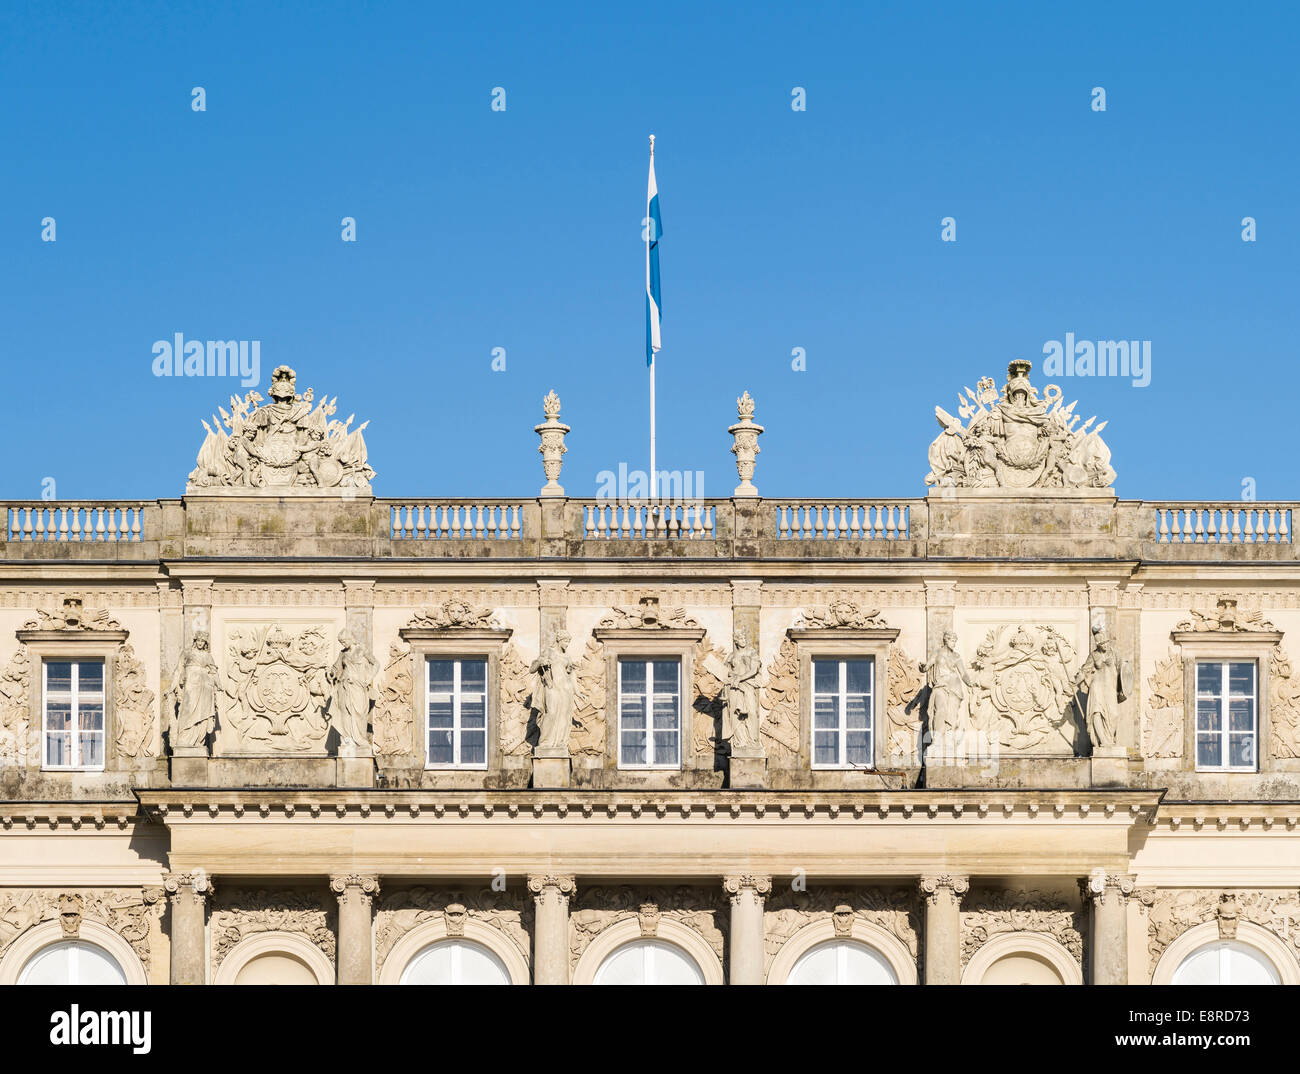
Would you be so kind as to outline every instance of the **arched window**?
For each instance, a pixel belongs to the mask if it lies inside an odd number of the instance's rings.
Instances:
[[[657,940],[639,940],[621,945],[603,961],[595,976],[594,983],[600,985],[705,985],[705,977],[697,963],[684,951],[674,945]]]
[[[18,984],[47,985],[126,985],[126,976],[120,964],[105,950],[88,942],[76,940],[55,943],[43,948],[27,961],[18,979]]]
[[[1183,959],[1173,976],[1172,984],[1179,985],[1281,984],[1280,976],[1273,965],[1263,953],[1245,944],[1234,941],[1219,941],[1202,946]]]
[[[501,959],[482,945],[458,939],[449,939],[430,944],[417,953],[407,965],[399,981],[404,985],[510,985],[511,976]]]
[[[899,984],[898,979],[888,960],[868,945],[849,940],[834,940],[818,944],[804,953],[795,964],[785,983],[797,985],[882,985]]]

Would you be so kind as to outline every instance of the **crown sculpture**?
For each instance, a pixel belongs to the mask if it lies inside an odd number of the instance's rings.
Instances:
[[[334,419],[337,399],[324,399],[313,408],[313,389],[301,395],[295,392],[295,371],[288,366],[279,366],[273,371],[267,404],[256,390],[241,398],[231,396],[231,413],[219,407],[220,418],[202,422],[207,434],[187,483],[186,493],[218,488],[312,488],[368,491],[375,473],[367,463],[367,453],[362,433],[368,422],[351,431],[352,415],[345,422]]]
[[[1059,386],[1047,384],[1041,398],[1029,379],[1030,361],[1018,360],[1009,363],[1008,378],[999,395],[992,377],[981,378],[973,392],[968,386],[958,397],[959,418],[936,406],[935,414],[943,431],[929,447],[930,470],[925,484],[938,487],[1036,489],[1110,488],[1116,475],[1110,464],[1110,451],[1099,435],[1106,425],[1105,421],[1093,428],[1094,416],[1081,423],[1075,412],[1075,401],[1064,407]]]

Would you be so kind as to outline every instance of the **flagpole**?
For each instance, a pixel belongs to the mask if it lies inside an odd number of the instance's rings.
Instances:
[[[657,497],[656,462],[656,421],[655,398],[655,365],[653,351],[650,360],[650,499],[652,503]],[[650,257],[650,231],[654,223],[649,221],[646,231],[646,261],[647,279],[649,279]],[[652,133],[649,138],[651,165],[653,167],[655,137]]]

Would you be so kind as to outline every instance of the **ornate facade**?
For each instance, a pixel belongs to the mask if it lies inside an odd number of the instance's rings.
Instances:
[[[279,367],[267,392],[233,399],[210,422],[182,498],[140,502],[8,502],[0,583],[0,982],[63,980],[173,983],[1104,983],[1300,980],[1300,678],[1300,573],[1290,504],[1118,501],[1102,424],[1081,420],[1056,386],[1034,387],[1028,362],[1012,362],[1003,388],[986,376],[940,419],[920,499],[767,499],[758,494],[756,403],[745,393],[731,428],[739,484],[731,498],[659,503],[572,498],[559,482],[569,427],[552,392],[537,428],[545,482],[535,499],[377,499],[362,432]]]

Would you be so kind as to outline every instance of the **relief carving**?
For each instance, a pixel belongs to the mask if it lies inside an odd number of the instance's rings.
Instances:
[[[1008,932],[1034,932],[1048,934],[1069,951],[1073,958],[1082,965],[1083,953],[1083,915],[1071,907],[1062,896],[1028,889],[1028,891],[988,891],[980,893],[969,899],[961,914],[962,926],[961,962],[963,966],[991,937]]]
[[[1125,701],[1132,691],[1132,672],[1130,663],[1121,657],[1104,627],[1098,626],[1093,629],[1093,649],[1081,666],[1071,683],[1071,698],[1082,688],[1086,689],[1087,700],[1085,726],[1094,749],[1115,747],[1117,740],[1117,728],[1120,704]]]
[[[1255,631],[1275,631],[1275,625],[1265,619],[1260,611],[1244,612],[1239,610],[1237,599],[1225,597],[1218,598],[1214,613],[1203,613],[1194,609],[1190,611],[1191,618],[1180,622],[1174,629],[1179,632],[1209,632],[1232,633]]]
[[[37,610],[35,618],[27,620],[23,625],[23,630],[94,631],[118,631],[122,629],[121,624],[110,616],[105,609],[89,611],[85,609],[83,599],[72,597],[63,599],[61,608],[57,611]]]
[[[1010,751],[1075,754],[1081,737],[1080,714],[1072,685],[1075,676],[1069,671],[1076,657],[1070,641],[1051,626],[1012,625],[991,629],[970,663],[972,684],[969,710],[974,728]]]
[[[556,625],[551,629],[538,657],[530,667],[530,673],[536,677],[537,687],[533,694],[537,715],[538,733],[537,750],[567,750],[572,730],[576,689],[575,676],[576,665],[566,654],[572,638],[563,627]]]
[[[606,673],[603,646],[593,637],[589,637],[581,660],[578,665],[577,673],[574,727],[569,746],[571,756],[585,755],[603,758],[606,746],[606,722],[605,717],[606,695]]]
[[[798,647],[792,639],[784,637],[777,655],[768,668],[766,684],[763,688],[761,696],[765,716],[760,725],[763,743],[770,764],[775,767],[792,767],[797,763],[800,748],[799,681]]]
[[[726,725],[726,700],[725,693],[728,674],[725,654],[721,648],[715,646],[707,634],[696,644],[693,655],[693,677],[692,690],[694,697],[692,708],[691,741],[693,752],[697,757],[720,756],[726,753],[729,744]]]
[[[157,753],[154,714],[155,693],[147,686],[147,674],[142,662],[136,659],[132,646],[128,643],[121,646],[114,663],[113,698],[116,728],[114,743],[119,756],[138,759],[155,757]]]
[[[160,888],[139,890],[79,889],[74,893],[10,889],[0,893],[0,955],[30,927],[45,921],[59,920],[65,937],[78,935],[83,920],[92,920],[113,930],[129,944],[148,972],[151,964],[150,933],[152,920],[161,915],[165,907]]]
[[[412,706],[413,676],[411,653],[409,647],[400,642],[395,642],[390,646],[389,659],[379,683],[378,697],[373,714],[373,746],[375,754],[380,757],[410,754],[414,748],[414,718]]]
[[[444,920],[449,936],[463,935],[466,918],[480,921],[496,928],[516,946],[525,959],[529,959],[531,947],[532,900],[521,890],[495,891],[489,888],[471,891],[449,889],[442,890],[419,886],[385,893],[376,904],[374,942],[376,970],[380,968],[398,940],[413,928],[440,917]]]
[[[1179,651],[1171,649],[1165,660],[1157,663],[1154,674],[1148,678],[1149,701],[1143,714],[1143,754],[1149,758],[1174,758],[1182,756],[1184,747],[1184,731],[1186,719],[1184,696],[1184,663]]]
[[[1080,417],[1074,413],[1076,402],[1063,407],[1061,388],[1047,384],[1041,399],[1028,378],[1032,363],[1018,359],[1008,365],[1008,379],[999,396],[992,377],[981,378],[975,391],[968,388],[958,396],[958,418],[937,406],[934,413],[943,430],[929,448],[930,471],[924,479],[929,486],[965,488],[1110,488],[1116,475],[1110,464],[1110,451],[1099,435],[1106,425],[1105,421],[1093,428],[1093,416],[1079,426]],[[961,419],[969,419],[964,428]]]
[[[499,625],[494,610],[484,606],[473,605],[460,598],[449,597],[440,604],[418,610],[407,624],[407,629],[426,629],[475,628],[498,629]]]
[[[172,685],[164,699],[165,710],[168,716],[168,730],[171,749],[186,748],[206,748],[208,736],[215,730],[219,687],[217,667],[210,651],[209,634],[204,631],[196,631],[189,647],[182,656],[180,663],[172,678]]]
[[[887,765],[914,765],[920,762],[923,726],[921,718],[923,696],[926,686],[925,666],[909,657],[896,645],[890,648],[887,673],[889,686],[886,704],[885,754]]]
[[[228,652],[222,726],[224,751],[324,752],[329,726],[324,712],[328,694],[328,660],[325,628],[313,625],[292,633],[277,624],[231,631]]]
[[[733,755],[762,754],[760,729],[759,690],[762,667],[757,647],[750,644],[749,633],[742,625],[734,630],[733,651],[727,661],[726,696],[723,736],[729,739]]]
[[[326,679],[333,688],[330,700],[330,713],[342,744],[368,749],[370,745],[370,704],[379,697],[372,684],[376,667],[375,661],[364,647],[358,645],[351,632],[344,630],[338,634],[339,654]]]
[[[721,892],[684,886],[637,888],[625,886],[597,886],[581,890],[570,905],[570,967],[574,966],[593,939],[607,928],[625,919],[636,919],[642,934],[653,924],[656,933],[661,920],[672,920],[696,931],[722,960],[724,952],[726,928],[729,922],[729,907]]]
[[[816,888],[801,892],[786,888],[768,897],[765,904],[764,927],[765,970],[770,970],[772,961],[788,939],[806,925],[829,916],[839,937],[850,935],[853,919],[858,918],[883,928],[900,940],[915,959],[920,949],[916,899],[911,890],[864,888],[827,889]]]
[[[841,597],[832,601],[828,606],[809,610],[801,609],[796,611],[793,622],[793,629],[857,629],[888,628],[878,609],[865,609],[849,599]]]
[[[314,390],[297,395],[295,370],[283,365],[274,369],[268,393],[271,401],[262,406],[262,395],[256,391],[230,399],[231,412],[219,407],[220,421],[214,414],[211,425],[203,420],[206,436],[185,490],[188,494],[210,488],[347,488],[368,492],[375,473],[368,464],[363,432],[368,422],[350,430],[353,415],[343,422],[333,418],[338,400],[325,398],[313,408]]]
[[[503,648],[500,660],[500,732],[501,751],[504,756],[521,756],[529,753],[536,740],[536,733],[530,728],[532,684],[528,666],[523,660],[513,642],[508,642]]]
[[[259,889],[226,892],[214,897],[214,907],[209,921],[212,940],[212,964],[214,971],[235,946],[248,936],[266,932],[279,931],[303,934],[333,963],[335,957],[336,943],[332,911],[313,893],[288,890]]]
[[[597,629],[620,629],[637,628],[648,629],[699,628],[700,624],[680,607],[661,609],[659,597],[647,596],[640,599],[637,608],[624,608],[616,607],[598,622]]]
[[[20,645],[0,675],[0,765],[25,766],[40,757],[38,737],[31,726],[30,709],[31,663],[26,646]]]
[[[1279,644],[1271,650],[1269,660],[1269,716],[1271,724],[1270,744],[1273,757],[1290,758],[1300,757],[1300,681],[1294,676],[1292,663]]]
[[[1300,949],[1300,897],[1294,889],[1285,892],[1188,889],[1169,889],[1156,891],[1148,889],[1139,892],[1142,903],[1147,909],[1149,970],[1153,971],[1165,949],[1189,928],[1211,921],[1219,921],[1220,939],[1235,937],[1237,921],[1248,921],[1267,929],[1285,941],[1293,950]]]

